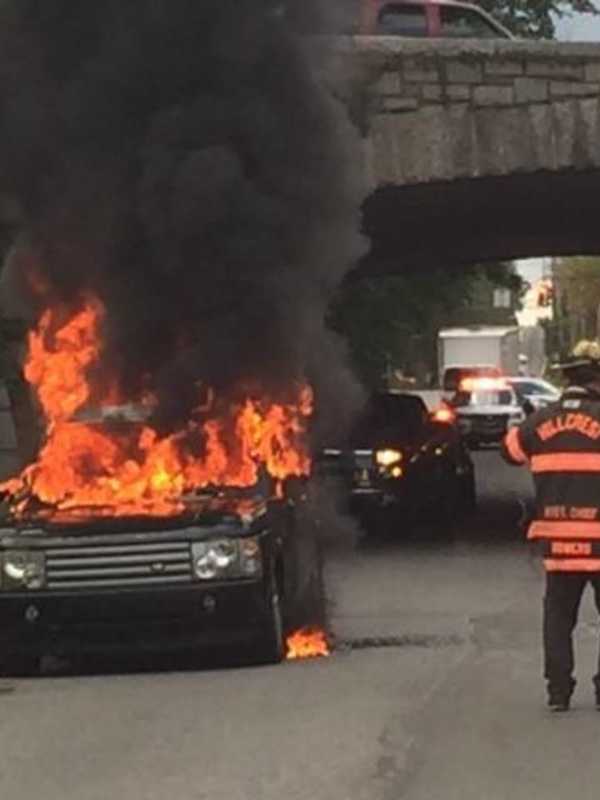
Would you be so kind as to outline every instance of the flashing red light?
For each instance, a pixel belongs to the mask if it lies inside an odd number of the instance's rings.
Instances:
[[[454,412],[450,408],[446,407],[441,407],[432,412],[432,421],[450,424],[455,422],[456,416]]]
[[[459,389],[461,391],[467,392],[482,391],[498,391],[509,388],[508,385],[504,379],[484,377],[470,377],[464,379],[460,382]]]

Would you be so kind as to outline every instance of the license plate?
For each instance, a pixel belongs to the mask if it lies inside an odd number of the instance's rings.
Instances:
[[[361,487],[367,488],[371,486],[371,481],[369,471],[365,469],[355,471],[354,476],[354,480],[355,484]]]

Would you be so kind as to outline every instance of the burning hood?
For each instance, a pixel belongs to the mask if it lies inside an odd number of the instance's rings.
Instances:
[[[216,527],[224,535],[242,536],[251,534],[265,527],[269,518],[270,504],[260,495],[251,493],[230,491],[199,494],[193,497],[184,498],[182,511],[177,515],[168,516],[144,514],[126,517],[118,516],[94,515],[93,508],[71,509],[67,512],[44,509],[28,517],[20,516],[6,518],[0,530],[0,536],[6,545],[6,537],[25,537],[30,541],[48,536],[100,536],[105,540],[112,535],[119,536],[151,533],[178,536],[184,528],[193,531],[193,539],[214,535]]]
[[[310,389],[306,386],[296,386],[296,397],[285,404],[273,402],[266,395],[240,388],[238,396],[221,400],[210,388],[198,387],[199,403],[187,422],[178,430],[163,434],[153,422],[154,399],[150,393],[123,403],[115,386],[108,381],[99,391],[88,378],[102,352],[101,322],[104,306],[94,297],[74,314],[65,316],[64,309],[47,310],[36,329],[30,333],[25,375],[35,391],[46,422],[46,439],[36,460],[17,477],[0,485],[6,494],[11,517],[28,519],[72,516],[74,520],[116,517],[183,517],[230,503],[229,495],[200,498],[201,490],[261,488],[263,496],[281,493],[283,480],[308,475],[311,466],[306,441],[307,424],[312,410]]]

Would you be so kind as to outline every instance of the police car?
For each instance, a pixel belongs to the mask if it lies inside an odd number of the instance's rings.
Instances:
[[[449,403],[456,414],[459,429],[471,449],[475,449],[484,444],[500,444],[509,429],[522,423],[525,419],[526,413],[511,385],[503,378],[474,377],[464,379]]]

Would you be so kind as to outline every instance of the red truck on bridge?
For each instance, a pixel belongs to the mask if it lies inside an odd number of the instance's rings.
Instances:
[[[360,33],[364,35],[384,35],[427,38],[431,37],[452,38],[508,39],[514,38],[508,30],[490,15],[472,3],[456,2],[452,0],[393,0],[362,0],[361,5]]]

